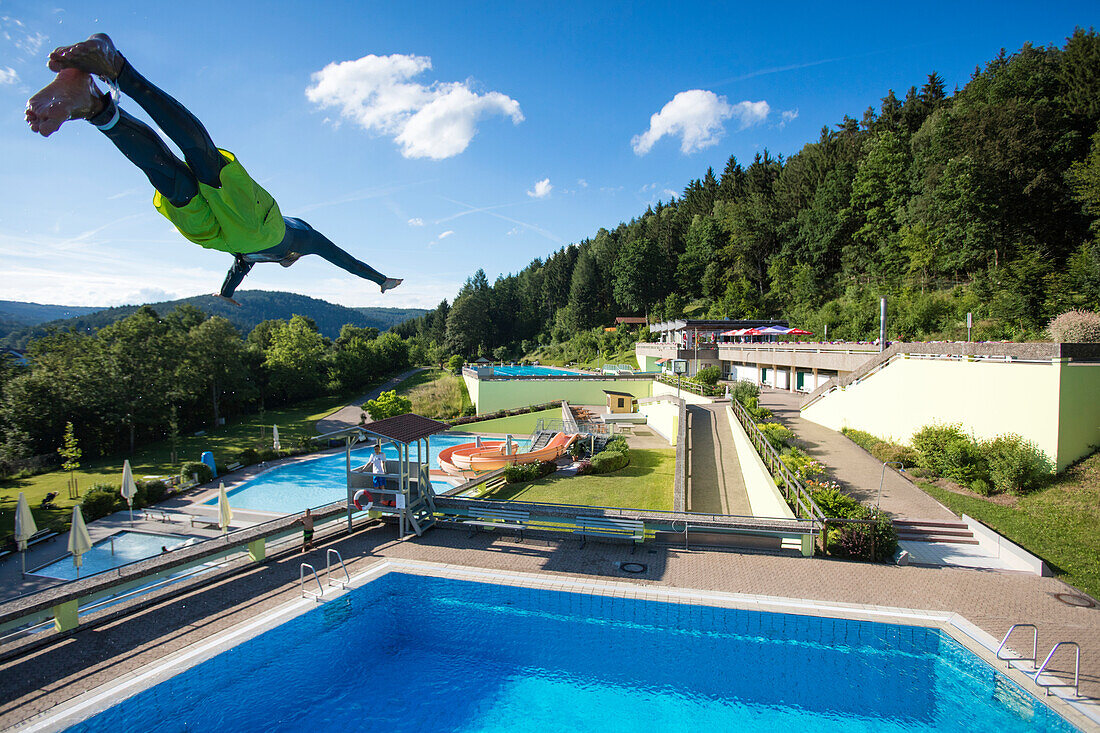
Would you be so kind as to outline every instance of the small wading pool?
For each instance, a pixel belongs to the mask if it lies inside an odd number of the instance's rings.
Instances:
[[[302,512],[306,509],[347,500],[345,453],[340,453],[276,467],[237,487],[228,492],[231,508],[289,514]],[[430,437],[430,468],[439,469],[438,453],[446,447],[475,441],[474,435],[452,434],[441,434]],[[352,466],[362,465],[373,450],[373,444],[366,444],[352,450]],[[442,480],[432,480],[437,495],[453,488],[452,484]],[[387,459],[396,460],[398,456],[396,447],[385,444],[383,452]],[[521,451],[526,450],[531,442],[526,438],[513,439]],[[414,447],[410,452],[410,458],[415,460],[416,452]],[[217,498],[204,502],[209,505],[216,505]]]
[[[172,550],[197,539],[183,536],[131,531],[124,531],[113,534],[94,544],[90,550],[82,555],[82,566],[80,570],[81,578],[160,554],[163,547]],[[73,580],[78,577],[71,555],[31,571],[28,573],[64,580]]]
[[[149,731],[321,731],[376,730],[391,733],[441,731],[706,731],[997,731],[1075,731],[1065,720],[939,629],[498,585],[392,572],[126,699],[70,730],[107,732],[141,727]]]

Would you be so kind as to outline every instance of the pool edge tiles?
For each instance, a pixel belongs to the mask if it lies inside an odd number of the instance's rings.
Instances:
[[[184,672],[312,610],[391,573],[426,576],[443,579],[656,602],[828,618],[937,629],[1015,684],[1030,698],[1080,730],[1100,730],[1100,713],[1076,704],[1060,695],[1050,698],[1036,692],[1034,682],[1017,670],[1007,670],[993,657],[998,641],[957,613],[757,595],[631,583],[613,579],[498,570],[423,561],[385,558],[354,575],[346,588],[326,588],[323,600],[300,597],[286,602],[253,619],[241,622],[90,690],[14,726],[16,731],[60,731],[94,716],[147,689]]]

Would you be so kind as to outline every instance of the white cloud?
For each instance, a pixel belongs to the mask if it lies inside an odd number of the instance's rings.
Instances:
[[[581,178],[577,180],[577,184],[582,188],[587,188],[589,185],[586,179]]]
[[[0,38],[12,45],[25,56],[36,56],[48,39],[46,35],[38,31],[32,32],[21,20],[8,16],[0,16]]]
[[[549,178],[546,178],[536,182],[533,189],[526,192],[529,197],[536,198],[544,198],[550,194],[553,188]]]
[[[766,101],[753,102],[745,101],[730,106],[725,97],[706,90],[695,89],[679,93],[658,112],[651,116],[649,128],[642,134],[634,136],[631,142],[634,152],[639,156],[647,154],[658,140],[667,135],[681,137],[681,153],[688,154],[716,144],[724,132],[724,122],[732,117],[740,120],[740,129],[762,122],[769,115],[770,107]]]
[[[442,240],[451,236],[455,233],[453,230],[447,230],[438,235],[438,240]]]
[[[781,112],[781,119],[777,126],[782,129],[788,123],[798,118],[799,114],[799,110],[797,108],[792,110],[786,110]]]
[[[433,82],[427,86],[411,80],[432,67],[430,57],[396,54],[388,56],[376,56],[372,54],[353,61],[334,62],[312,75],[312,83],[306,90],[306,97],[321,108],[336,107],[341,115],[373,134],[392,137],[406,158],[444,159],[463,153],[477,132],[477,123],[485,117],[500,114],[510,117],[515,125],[524,119],[518,102],[499,92],[477,93],[468,82]]]
[[[19,83],[19,77],[16,71],[10,67],[0,68],[0,85],[13,85]]]
[[[412,218],[407,221],[408,225],[414,227],[420,227],[424,226],[424,222],[422,218],[416,217],[417,218]]]
[[[667,188],[666,188],[661,192],[666,195],[671,199],[675,199],[678,196],[677,192]]]
[[[506,233],[506,236],[514,236],[519,234],[523,231],[521,227],[515,226]]]

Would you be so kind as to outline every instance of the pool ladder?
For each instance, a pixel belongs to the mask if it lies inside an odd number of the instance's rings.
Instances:
[[[326,587],[337,585],[342,588],[346,588],[350,582],[350,575],[339,551],[333,548],[328,548],[326,552],[326,565],[324,573],[326,578],[323,586],[321,580],[314,567],[308,563],[300,563],[300,588],[302,596],[316,599],[320,599],[323,595]],[[307,579],[307,569],[317,585],[319,591],[315,592],[306,587]],[[344,579],[331,577],[334,565],[332,560],[335,555],[337,569],[343,571]]]
[[[1051,694],[1050,687],[1074,687],[1074,696],[1080,698],[1079,687],[1080,658],[1081,654],[1079,643],[1072,641],[1060,641],[1053,646],[1043,662],[1039,665],[1037,657],[1038,628],[1035,624],[1025,623],[1018,623],[1011,626],[1003,638],[996,652],[996,658],[1006,662],[1006,666],[1011,668],[1013,662],[1021,662],[1030,661],[1034,670],[1030,672],[1020,669],[1033,678],[1036,684],[1045,688],[1047,696]],[[1072,685],[1064,683],[1051,683],[1045,684],[1039,681],[1039,677],[1043,674],[1056,652],[1062,646],[1072,646],[1075,650],[1075,664],[1074,681]],[[1019,628],[1031,628],[1033,632],[1033,649],[1031,657],[1004,657],[1002,653],[1012,633]]]

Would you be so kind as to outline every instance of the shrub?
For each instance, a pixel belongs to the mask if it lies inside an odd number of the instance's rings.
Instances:
[[[260,462],[260,457],[258,451],[253,448],[247,448],[237,453],[236,460],[243,466],[253,465]]]
[[[945,425],[933,424],[922,428],[914,434],[911,441],[918,454],[918,465],[941,476],[947,476],[946,456],[950,446],[960,442],[969,442],[968,438],[961,430],[958,424]]]
[[[796,447],[790,447],[779,456],[781,460],[802,482],[811,481],[821,476],[826,472],[823,465],[808,454]]]
[[[965,436],[962,440],[956,441],[948,444],[943,458],[944,476],[960,484],[973,487],[976,482],[988,482],[989,468],[985,453],[980,445]]]
[[[1070,310],[1051,320],[1047,329],[1053,341],[1060,343],[1091,343],[1100,342],[1100,314],[1083,310]]]
[[[1000,436],[984,443],[983,447],[988,464],[990,480],[996,491],[1014,494],[1026,493],[1040,487],[1053,472],[1054,467],[1047,455],[1033,443],[1014,433]]]
[[[784,426],[778,423],[757,423],[757,427],[771,446],[778,451],[782,451],[787,447],[788,443],[794,436],[793,432],[788,429]]]
[[[865,518],[878,520],[873,525],[857,524],[844,524],[830,530],[828,541],[829,552],[838,556],[880,561],[892,558],[898,547],[897,533],[890,519],[878,509],[867,513]]]
[[[118,487],[105,484],[95,484],[84,496],[81,505],[82,513],[85,521],[91,521],[108,515],[125,507],[125,501],[120,495]]]
[[[199,483],[206,483],[213,480],[213,474],[210,468],[204,463],[195,461],[185,463],[181,466],[180,475],[185,482],[191,480],[193,474],[197,474]]]
[[[759,395],[759,387],[751,382],[743,381],[738,381],[733,387],[731,391],[731,398],[739,402],[748,409],[756,409]]]
[[[167,486],[163,481],[157,480],[146,481],[138,482],[138,488],[140,492],[143,492],[146,506],[158,503],[163,499],[167,492]]]
[[[604,450],[610,450],[620,452],[628,456],[629,454],[629,449],[626,438],[621,435],[617,435],[608,440],[604,447]]]
[[[456,354],[450,357],[447,363],[448,368],[453,374],[457,375],[461,374],[461,372],[464,360],[461,356]]]
[[[556,470],[557,466],[552,462],[547,461],[515,465],[507,467],[504,472],[505,479],[509,483],[518,483],[536,480]]]
[[[907,469],[918,464],[919,457],[917,451],[912,448],[883,440],[867,432],[845,427],[841,432],[851,440],[864,449],[877,459],[885,463],[892,462],[901,462]]]
[[[261,462],[273,461],[277,460],[281,457],[280,453],[272,448],[264,448],[258,452],[258,456]]]
[[[819,488],[811,492],[811,497],[827,517],[838,518],[863,518],[868,511],[857,500],[845,494],[836,488]]]
[[[708,365],[697,372],[695,379],[711,387],[715,386],[720,378],[721,374],[719,367],[715,365]]]
[[[591,462],[592,473],[597,474],[609,473],[620,469],[628,465],[629,461],[628,456],[618,451],[605,449],[592,457]]]
[[[583,475],[592,473],[592,465],[590,460],[581,460],[577,468],[577,475]]]

